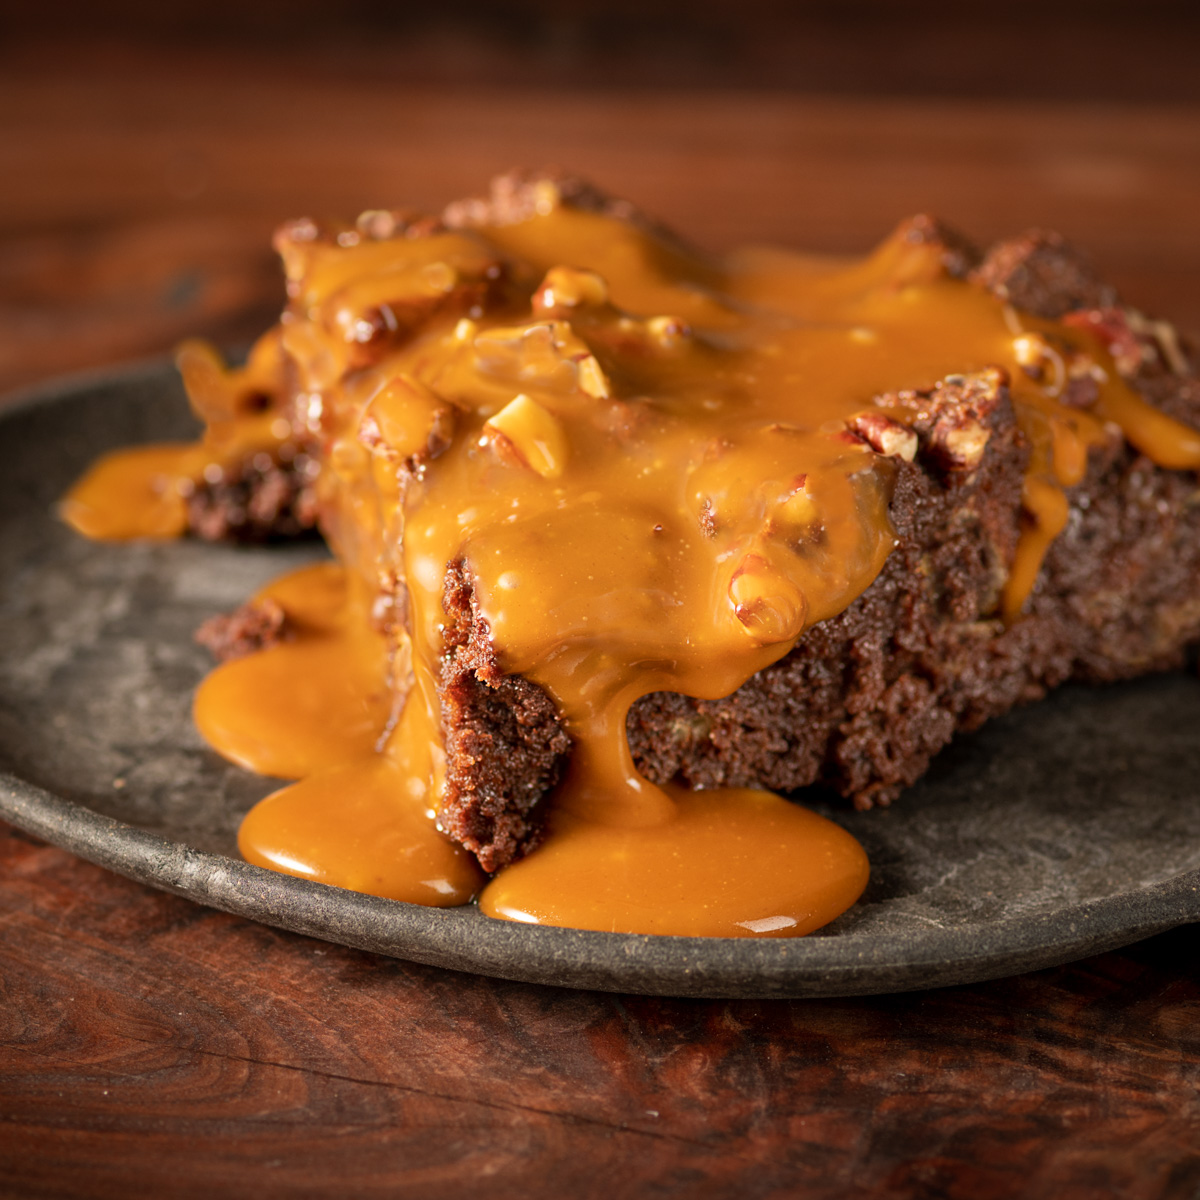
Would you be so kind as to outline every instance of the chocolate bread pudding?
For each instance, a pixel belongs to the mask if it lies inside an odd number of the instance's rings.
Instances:
[[[338,559],[285,578],[199,635],[225,661],[198,690],[195,719],[214,749],[250,769],[300,781],[263,800],[245,819],[239,845],[252,863],[425,905],[477,902],[490,917],[618,931],[716,936],[796,936],[822,926],[854,902],[867,880],[866,856],[839,826],[776,794],[824,783],[861,808],[890,804],[953,736],[1071,679],[1101,683],[1176,666],[1200,632],[1200,382],[1175,329],[1128,308],[1061,237],[1036,231],[981,252],[930,217],[909,218],[865,260],[827,260],[754,247],[717,260],[580,180],[547,172],[500,177],[487,198],[451,204],[439,217],[381,209],[350,223],[291,222],[277,233],[290,298],[282,318],[237,369],[197,342],[181,349],[179,367],[206,434],[197,445],[147,447],[104,458],[64,501],[65,518],[87,535],[270,539],[318,526]]]

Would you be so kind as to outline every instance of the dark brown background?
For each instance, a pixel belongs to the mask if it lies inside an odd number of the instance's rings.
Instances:
[[[1186,3],[778,3],[461,3],[443,12],[361,0],[337,10],[316,2],[149,5],[0,6],[0,388],[170,349],[185,333],[244,339],[270,320],[282,294],[266,240],[281,217],[396,203],[437,206],[511,164],[556,162],[585,171],[718,249],[753,238],[821,250],[862,251],[907,212],[933,209],[980,239],[1043,223],[1079,239],[1134,302],[1200,330],[1200,8]],[[1119,953],[1005,982],[910,996],[836,1002],[686,1002],[584,994],[456,976],[276,933],[133,885],[11,831],[0,834],[0,1193],[22,1196],[235,1195],[545,1195],[1191,1197],[1200,1196],[1200,933],[1187,928]]]

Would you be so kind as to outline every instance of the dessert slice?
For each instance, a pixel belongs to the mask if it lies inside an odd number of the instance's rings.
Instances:
[[[808,932],[851,904],[867,878],[861,851],[838,828],[764,792],[828,783],[861,807],[890,803],[953,735],[1069,679],[1110,680],[1175,665],[1200,631],[1199,384],[1175,330],[1124,307],[1061,238],[1035,233],[980,254],[928,217],[908,220],[867,259],[846,263],[757,248],[714,261],[633,210],[572,178],[545,174],[501,177],[488,199],[452,204],[440,218],[376,210],[347,225],[291,222],[276,237],[288,278],[289,307],[241,370],[225,371],[205,347],[185,347],[180,366],[209,437],[156,492],[200,536],[260,537],[318,522],[344,568],[336,601],[306,607],[303,581],[277,589],[209,640],[237,649],[292,637],[219,670],[199,693],[200,728],[237,762],[309,779],[252,813],[242,839],[248,858],[287,870],[397,896],[395,838],[382,851],[353,830],[384,828],[391,802],[497,875],[480,899],[490,916],[627,931],[775,936]],[[347,740],[329,734],[321,703],[350,676],[369,701],[336,705]],[[474,867],[441,857],[447,903],[478,888]],[[372,816],[341,817],[349,794],[372,797]],[[361,788],[337,757],[363,759]]]

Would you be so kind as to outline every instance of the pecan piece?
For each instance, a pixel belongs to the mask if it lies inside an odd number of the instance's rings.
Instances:
[[[848,422],[848,428],[879,454],[888,457],[898,457],[907,462],[913,461],[918,448],[918,437],[914,431],[882,413],[877,411],[860,413]]]

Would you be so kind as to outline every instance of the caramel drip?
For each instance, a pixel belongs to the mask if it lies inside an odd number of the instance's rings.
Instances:
[[[1149,405],[1140,395],[1128,388],[1104,390],[1097,404],[1097,414],[1117,425],[1132,445],[1158,465],[1173,470],[1200,470],[1200,434]]]
[[[392,704],[384,640],[371,628],[362,605],[355,602],[345,570],[332,564],[321,564],[287,575],[257,594],[277,601],[286,615],[289,640],[217,667],[197,690],[193,715],[200,733],[221,755],[251,771],[294,780],[375,753],[386,727]]]
[[[1017,620],[1027,599],[1031,594],[1045,556],[1054,540],[1066,525],[1069,515],[1069,504],[1063,490],[1042,478],[1031,475],[1025,479],[1022,498],[1024,528],[1015,553],[1002,599],[1002,612],[1007,621]]]
[[[245,817],[237,840],[244,859],[254,864],[355,891],[428,906],[451,907],[468,903],[485,880],[472,855],[438,833],[435,814],[422,797],[412,795],[408,771],[388,757],[372,756],[325,769],[264,799]]]
[[[444,907],[468,903],[485,881],[473,857],[438,833],[431,787],[433,739],[426,731],[408,729],[389,754],[378,753],[391,704],[384,640],[369,627],[352,577],[336,564],[321,564],[289,574],[258,594],[278,602],[286,615],[291,640],[219,667],[201,685],[195,703],[196,723],[209,743],[226,758],[263,774],[301,778],[301,782],[275,792],[255,806],[239,829],[239,849],[249,862],[325,883],[407,902]],[[408,724],[419,715],[419,706],[410,705]]]
[[[673,807],[669,817],[654,825],[593,823],[561,811],[554,815],[548,841],[537,851],[499,874],[481,893],[480,906],[485,915],[530,923],[610,931],[709,937],[798,937],[829,923],[858,900],[870,874],[866,856],[856,841],[840,827],[810,811],[767,792],[731,789],[697,792],[668,787],[665,794]]]
[[[195,476],[202,474],[206,459],[195,444],[155,444],[113,452],[97,460],[58,505],[61,517],[80,534],[93,539],[113,541],[146,538],[175,538],[186,531],[186,490]]]
[[[548,200],[527,221],[472,230],[403,230],[389,213],[324,237],[307,225],[280,234],[291,305],[241,372],[224,372],[205,349],[186,349],[184,377],[209,430],[204,449],[219,464],[269,443],[319,445],[321,525],[347,573],[326,567],[268,589],[289,615],[294,640],[216,670],[197,695],[196,722],[215,748],[243,766],[304,781],[267,799],[246,818],[241,847],[249,860],[344,886],[424,903],[461,903],[481,882],[433,828],[445,775],[437,681],[447,636],[443,596],[449,564],[465,564],[501,670],[536,681],[552,696],[574,744],[567,778],[551,799],[546,842],[484,887],[480,906],[491,917],[589,928],[705,936],[796,936],[820,927],[854,902],[868,879],[863,850],[835,824],[771,795],[726,788],[695,795],[652,785],[635,771],[624,732],[630,704],[658,689],[718,699],[788,652],[809,627],[842,611],[876,579],[896,540],[887,512],[899,460],[913,458],[913,390],[998,367],[1031,452],[1024,494],[1026,521],[1001,604],[1005,620],[1017,620],[1069,510],[1065,491],[1084,479],[1089,452],[1120,428],[1135,446],[1170,468],[1200,468],[1200,437],[1149,407],[1120,379],[1106,350],[1088,330],[1018,315],[981,289],[945,275],[937,249],[897,234],[862,262],[834,262],[758,248],[712,263],[629,224]],[[81,483],[93,536],[121,536],[140,495],[174,501],[168,470],[159,466],[118,484]],[[957,431],[958,469],[975,470],[991,434],[982,424]],[[408,696],[383,749],[375,750],[393,704]],[[872,442],[851,432],[864,418],[887,435]],[[1089,407],[1064,402],[1086,375]],[[368,613],[391,613],[385,637],[372,632]]]
[[[294,424],[285,411],[281,336],[273,330],[258,341],[244,367],[228,371],[214,350],[201,342],[187,342],[181,348],[177,360],[193,410],[206,426],[199,442],[149,445],[115,451],[99,458],[60,501],[59,514],[73,528],[88,538],[109,541],[178,537],[187,531],[187,501],[197,486],[218,481],[225,472],[261,455],[265,464],[295,457]]]

